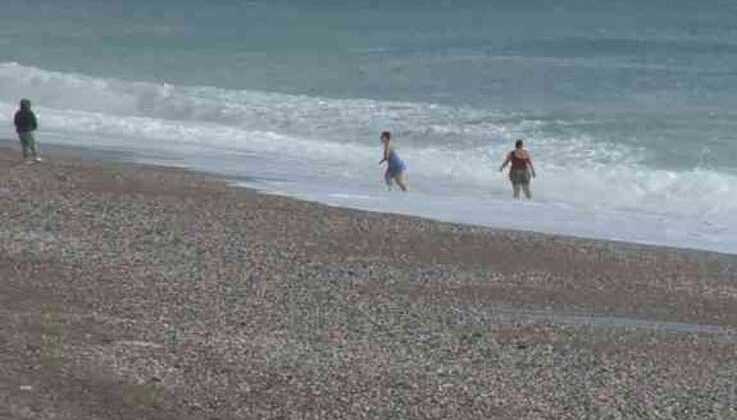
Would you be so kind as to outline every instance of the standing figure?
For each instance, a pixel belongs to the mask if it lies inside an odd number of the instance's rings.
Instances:
[[[381,164],[387,161],[387,168],[385,174],[385,181],[389,190],[391,190],[393,180],[403,191],[407,191],[407,185],[405,173],[406,171],[406,163],[402,160],[394,149],[391,144],[391,134],[388,130],[381,133],[381,139],[384,148],[383,155],[383,159],[378,163]]]
[[[22,99],[20,102],[20,109],[15,113],[14,120],[15,127],[22,147],[23,158],[26,159],[28,163],[32,163],[34,161],[39,162],[42,160],[38,155],[35,140],[33,133],[37,128],[37,122],[35,114],[31,111],[31,102],[27,99]]]
[[[515,149],[508,153],[504,162],[500,168],[500,173],[506,166],[511,163],[511,167],[509,173],[509,178],[512,184],[515,199],[520,199],[520,189],[523,190],[527,199],[531,199],[530,183],[531,177],[535,177],[535,171],[529,153],[523,146],[523,139],[518,139],[515,143]]]

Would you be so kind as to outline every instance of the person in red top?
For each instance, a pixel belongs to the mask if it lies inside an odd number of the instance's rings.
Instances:
[[[520,189],[523,190],[527,199],[531,199],[530,183],[531,177],[535,177],[535,171],[528,151],[523,146],[523,139],[518,139],[515,144],[515,149],[508,153],[504,162],[500,168],[500,172],[504,170],[508,164],[512,164],[509,173],[509,178],[512,184],[514,193],[514,199],[520,199]]]

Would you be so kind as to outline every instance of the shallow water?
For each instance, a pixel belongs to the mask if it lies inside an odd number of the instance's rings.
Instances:
[[[489,309],[493,316],[508,320],[531,321],[544,321],[562,324],[581,325],[588,325],[596,327],[615,327],[657,331],[662,332],[692,334],[709,334],[735,337],[736,329],[715,325],[689,323],[640,319],[621,316],[615,316],[581,312],[568,312],[549,310],[540,310],[495,306]]]

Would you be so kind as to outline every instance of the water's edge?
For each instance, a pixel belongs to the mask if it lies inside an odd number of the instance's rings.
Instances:
[[[684,252],[704,254],[710,254],[731,257],[737,254],[737,252],[726,252],[695,247],[679,246],[641,241],[631,241],[589,236],[575,235],[541,231],[532,229],[512,229],[480,224],[461,222],[414,214],[373,209],[322,201],[297,194],[289,194],[268,188],[255,179],[246,176],[242,177],[230,176],[213,171],[205,170],[166,160],[166,156],[142,156],[136,152],[113,149],[100,149],[92,147],[75,146],[54,144],[41,145],[42,153],[53,159],[54,155],[104,163],[109,162],[148,166],[165,169],[180,169],[219,179],[225,182],[231,187],[243,189],[260,194],[280,196],[299,201],[310,202],[330,207],[362,212],[400,216],[428,220],[435,222],[477,229],[501,232],[514,232],[525,234],[565,238],[583,242],[609,244],[631,248],[646,249],[655,249],[667,252]],[[0,138],[0,147],[11,149],[20,154],[19,147],[16,140],[8,138]]]

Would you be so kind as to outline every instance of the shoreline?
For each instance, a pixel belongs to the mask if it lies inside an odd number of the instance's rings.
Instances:
[[[15,150],[0,148],[0,390],[0,417],[188,419],[211,418],[427,418],[572,419],[613,415],[636,419],[670,411],[677,418],[727,418],[735,415],[734,385],[737,381],[737,255],[458,225],[414,217],[334,207],[227,185],[227,179],[184,169],[81,158],[52,152],[42,164],[24,165]]]
[[[180,165],[157,163],[162,157],[155,157],[148,159],[155,163],[139,162],[142,157],[133,152],[114,150],[105,150],[88,147],[61,145],[45,145],[43,151],[50,155],[68,159],[76,159],[87,162],[110,163],[120,164],[165,170],[179,170],[225,182],[229,187],[241,189],[254,193],[283,198],[320,205],[336,209],[382,215],[412,218],[429,222],[452,225],[473,230],[486,230],[503,233],[512,233],[536,235],[553,238],[563,238],[575,241],[598,243],[604,246],[608,244],[624,247],[650,249],[654,248],[670,252],[691,252],[713,254],[727,256],[737,256],[737,252],[730,252],[703,248],[663,244],[655,242],[639,241],[633,241],[547,232],[530,229],[509,229],[468,222],[457,222],[399,212],[395,212],[354,207],[328,203],[317,200],[275,192],[249,185],[249,177],[230,176]],[[17,146],[17,140],[0,138],[0,153],[12,153]]]
[[[585,257],[599,263],[608,258],[621,260],[631,257],[639,258],[639,254],[644,254],[646,260],[654,255],[666,255],[670,258],[680,258],[690,262],[695,261],[724,264],[729,268],[722,268],[719,273],[708,273],[715,278],[737,278],[737,254],[707,250],[584,237],[514,229],[502,229],[475,224],[450,222],[419,216],[388,212],[365,210],[319,202],[242,185],[239,180],[220,175],[185,167],[137,162],[136,154],[116,151],[102,151],[92,148],[80,148],[73,146],[51,146],[49,155],[52,164],[55,160],[63,165],[80,165],[84,167],[116,168],[122,172],[138,170],[196,179],[209,184],[219,185],[237,195],[241,192],[246,198],[255,196],[263,200],[285,201],[290,206],[300,207],[304,205],[318,212],[322,210],[334,213],[342,218],[356,218],[372,220],[387,220],[409,225],[434,226],[445,232],[461,236],[492,238],[497,241],[517,243],[534,248],[538,255],[532,255],[527,268],[540,268],[545,271],[550,271],[550,262],[559,263],[554,256],[540,255],[540,249],[552,245],[565,247],[569,250],[579,248]],[[472,266],[487,266],[486,262],[481,262],[479,244],[473,244],[471,251],[452,252],[444,258],[464,255]],[[580,311],[562,311],[562,317],[597,318],[597,312],[585,307]],[[675,330],[688,330],[687,324],[698,328],[699,323],[682,322],[678,319],[653,318],[652,322],[673,323]],[[638,321],[628,311],[610,313],[614,324],[626,324],[631,320]],[[724,324],[703,324],[706,330],[718,331]],[[436,256],[430,258],[423,256],[419,261],[425,263],[438,263]],[[6,158],[14,152],[0,146],[0,155]],[[539,317],[538,308],[533,306],[529,314]],[[504,263],[491,265],[498,270]],[[49,160],[34,165],[49,165]],[[558,267],[557,270],[567,271],[567,267]],[[333,249],[338,256],[342,250]],[[554,317],[558,315],[555,310],[550,314]],[[383,257],[392,257],[386,253]],[[514,265],[521,264],[517,260]]]

